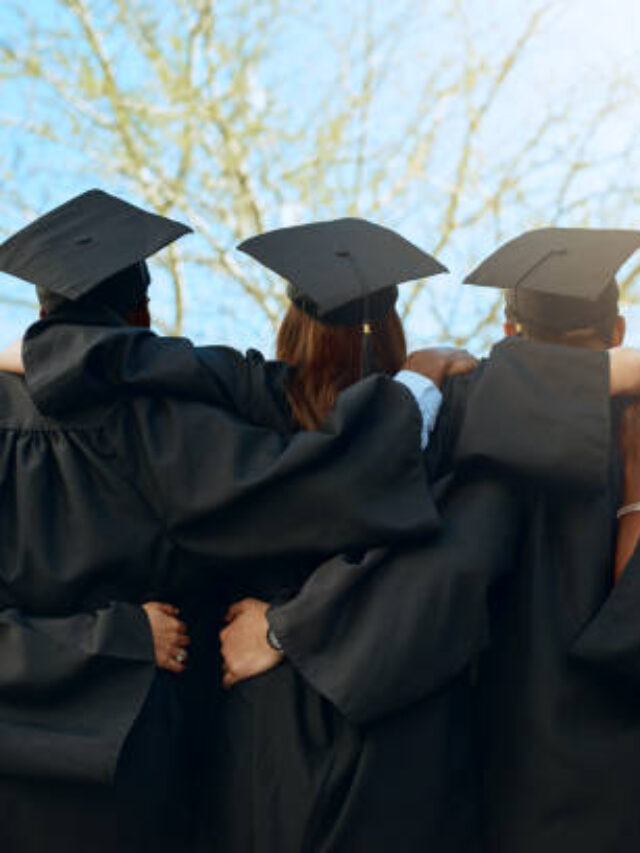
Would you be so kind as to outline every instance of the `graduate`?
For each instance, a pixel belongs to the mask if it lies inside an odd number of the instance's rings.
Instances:
[[[487,571],[499,576],[504,569],[498,555],[510,553],[512,490],[490,480],[497,470],[519,470],[541,483],[557,483],[597,493],[603,486],[610,425],[607,398],[611,363],[611,391],[634,391],[633,382],[620,383],[620,370],[638,355],[563,350],[563,361],[558,365],[557,348],[515,340],[498,347],[474,379],[458,381],[444,399],[451,412],[444,424],[442,459],[456,459],[467,482],[465,490],[445,489],[453,520],[466,518],[469,524],[446,526],[439,559],[428,572],[423,558],[402,557],[403,572],[381,570],[378,555],[369,555],[360,565],[338,559],[338,570],[316,572],[297,597],[271,612],[290,615],[275,625],[275,634],[305,679],[332,702],[367,735],[364,754],[346,728],[346,771],[336,788],[338,799],[321,800],[310,825],[310,849],[387,849],[398,841],[398,827],[408,828],[403,850],[424,849],[425,838],[436,850],[471,849],[479,837],[473,786],[473,757],[468,730],[468,662],[487,641]],[[167,342],[147,336],[126,339],[112,331],[96,334],[81,359],[90,364],[95,385],[157,388],[173,383]],[[306,718],[288,707],[270,706],[281,724],[270,732],[289,741],[299,769],[305,754],[295,748]],[[269,848],[291,814],[273,810],[255,827],[249,842]],[[436,697],[426,716],[418,706],[411,726],[406,716],[389,717],[390,728],[362,726],[431,693]],[[259,403],[267,383],[248,383],[239,371],[241,394],[234,396],[234,383],[227,383],[228,403],[253,410],[246,402],[254,395]],[[248,694],[273,691],[274,682],[257,680]],[[488,532],[483,545],[493,544],[488,555],[479,547],[478,531]],[[353,767],[373,770],[356,774],[362,787],[353,787]],[[270,750],[287,770],[287,753]],[[282,666],[273,673],[286,682],[291,677]],[[441,631],[433,639],[423,626],[432,624]],[[343,821],[337,820],[341,802],[349,804]],[[322,843],[333,824],[340,834]],[[295,622],[296,601],[306,618]],[[260,637],[274,659],[263,627]],[[438,692],[443,681],[452,681],[445,694]],[[414,767],[412,773],[399,774],[401,767]],[[275,772],[270,774],[269,785],[278,784]],[[506,517],[506,533],[498,534]],[[118,370],[103,368],[116,362]]]
[[[286,279],[291,303],[278,332],[276,356],[292,368],[285,391],[292,429],[310,429],[322,423],[337,392],[373,371],[393,374],[406,359],[406,347],[401,322],[395,308],[399,282],[415,270],[415,248],[393,232],[363,220],[345,219],[280,229],[251,238],[239,247]],[[215,722],[217,730],[211,761],[210,822],[203,835],[202,850],[255,851],[292,851],[317,849],[309,831],[317,806],[316,802],[336,754],[335,743],[353,734],[340,713],[290,666],[284,666],[262,679],[245,683],[223,697]],[[289,566],[281,561],[228,588],[230,603],[250,594],[272,601],[295,594],[317,563],[294,560]],[[422,276],[444,271],[435,259],[421,253]],[[462,363],[468,370],[476,363]],[[232,676],[225,669],[224,682]]]
[[[526,538],[518,553],[518,568],[494,592],[493,642],[479,668],[481,745],[484,770],[486,841],[488,851],[565,851],[627,853],[640,845],[640,816],[632,786],[639,773],[640,717],[634,683],[625,677],[625,668],[635,657],[635,616],[634,571],[630,571],[613,590],[617,510],[632,499],[624,490],[618,447],[614,441],[610,454],[606,487],[597,495],[532,488],[528,496]],[[617,310],[618,290],[614,275],[640,242],[639,232],[572,229],[550,229],[525,235],[501,248],[468,277],[472,282],[510,288],[506,308],[507,330],[529,339],[600,350],[621,344],[625,325]],[[612,412],[614,435],[618,433],[619,407]]]
[[[439,525],[420,463],[422,416],[406,386],[385,377],[373,377],[339,398],[322,431],[293,437],[244,422],[205,399],[109,391],[105,396],[83,369],[84,338],[101,325],[134,332],[132,323],[148,325],[147,293],[149,278],[144,259],[191,229],[96,190],[75,198],[31,224],[0,246],[0,269],[37,285],[44,316],[31,330],[24,347],[28,378],[0,374],[3,561],[0,606],[0,834],[4,848],[19,853],[66,851],[79,841],[90,850],[189,849],[196,795],[190,771],[192,721],[188,699],[198,673],[197,635],[189,653],[179,641],[170,672],[157,671],[150,620],[142,605],[151,599],[179,605],[186,614],[206,600],[208,617],[215,622],[217,578],[259,558],[322,557],[335,550],[415,537]],[[187,363],[215,398],[225,381],[202,368],[189,345],[175,345],[171,371]],[[372,467],[370,460],[384,453],[388,465]],[[328,527],[319,529],[317,514],[321,506]],[[340,500],[334,500],[336,482],[341,483]]]

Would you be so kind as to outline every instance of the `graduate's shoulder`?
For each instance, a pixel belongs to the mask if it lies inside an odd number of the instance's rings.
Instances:
[[[32,399],[23,376],[0,370],[0,430],[15,430],[21,432],[48,430],[54,429],[55,424],[38,410]]]
[[[281,429],[290,421],[286,393],[288,369],[283,363],[267,361],[255,349],[244,355],[231,347],[216,345],[196,347],[189,339],[157,336],[148,329],[139,329],[113,322],[110,317],[85,314],[56,316],[35,324],[27,332],[23,349],[29,391],[38,408],[50,416],[61,417],[72,411],[98,405],[106,405],[143,397],[174,399],[183,403],[217,406],[255,424]]]

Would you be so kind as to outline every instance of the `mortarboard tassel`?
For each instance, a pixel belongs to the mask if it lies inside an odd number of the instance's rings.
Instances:
[[[364,378],[374,372],[374,359],[372,333],[373,334],[371,323],[365,321],[362,325],[361,362],[361,378]]]

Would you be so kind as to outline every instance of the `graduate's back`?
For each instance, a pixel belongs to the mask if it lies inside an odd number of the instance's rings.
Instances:
[[[480,734],[483,755],[486,838],[488,853],[533,853],[578,850],[582,853],[626,853],[640,845],[640,816],[632,788],[640,770],[640,720],[637,716],[637,702],[621,685],[602,676],[575,653],[582,633],[597,616],[612,589],[615,542],[615,516],[620,494],[620,465],[616,442],[619,406],[612,406],[608,476],[599,491],[588,494],[576,489],[551,488],[533,482],[522,495],[527,519],[525,534],[512,570],[492,591],[492,645],[481,661],[479,684]],[[567,347],[600,350],[621,343],[625,323],[617,314],[618,289],[613,276],[616,266],[583,271],[584,279],[558,276],[551,253],[538,259],[536,289],[514,288],[507,293],[506,324],[507,333],[563,346],[556,351],[560,359]],[[558,263],[579,249],[610,246],[611,236],[628,243],[632,232],[589,232],[579,229],[548,229],[552,240],[567,241]],[[536,241],[548,249],[546,236],[533,232],[518,239],[530,249]],[[500,280],[501,268],[490,274]],[[492,263],[501,263],[498,250]]]
[[[636,697],[615,682],[600,675],[573,654],[574,644],[605,602],[612,586],[615,539],[615,511],[618,504],[616,466],[612,459],[612,481],[604,493],[587,496],[532,487],[527,500],[527,533],[512,573],[493,591],[492,647],[484,656],[480,672],[481,742],[483,753],[488,850],[492,853],[575,850],[628,852],[640,844],[640,825],[634,788],[640,765],[637,747],[640,737]]]

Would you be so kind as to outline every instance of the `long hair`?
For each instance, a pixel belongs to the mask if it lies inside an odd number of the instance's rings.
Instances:
[[[295,421],[301,429],[314,429],[322,422],[332,408],[338,393],[359,379],[361,374],[362,331],[360,326],[331,326],[315,320],[291,304],[279,328],[277,338],[277,357],[295,369],[288,391],[289,401]],[[372,344],[376,371],[392,375],[400,369],[406,360],[406,342],[401,320],[393,307],[384,317],[372,323]]]

